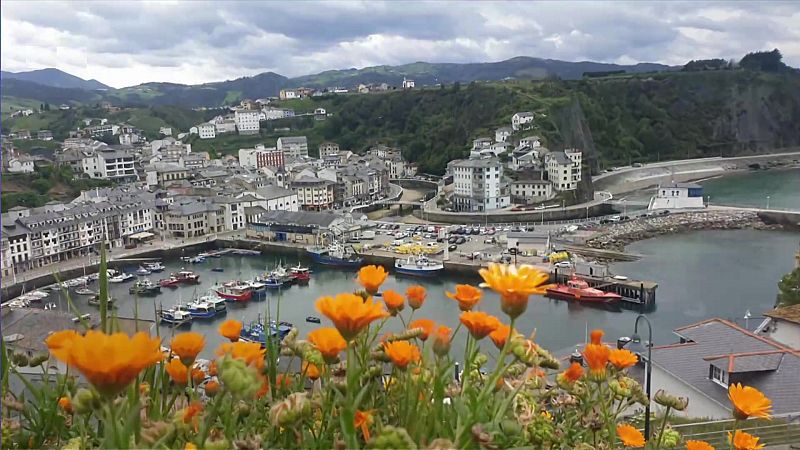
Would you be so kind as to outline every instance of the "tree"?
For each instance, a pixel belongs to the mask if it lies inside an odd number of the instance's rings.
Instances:
[[[53,184],[47,179],[43,178],[40,178],[33,181],[32,184],[33,189],[37,191],[38,193],[43,195],[47,193],[52,188]]]
[[[778,72],[783,70],[787,67],[782,61],[782,55],[778,49],[775,49],[769,52],[758,52],[748,53],[740,62],[740,67],[745,69],[769,72]]]
[[[778,283],[779,292],[777,301],[778,307],[783,307],[800,304],[800,252],[798,252],[796,257],[798,261],[798,266],[791,272],[785,275]]]

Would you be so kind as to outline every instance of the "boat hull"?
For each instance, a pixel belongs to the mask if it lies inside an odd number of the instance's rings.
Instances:
[[[206,311],[199,311],[191,310],[190,308],[189,312],[193,319],[210,319],[215,317],[217,313],[217,311],[216,310]]]
[[[410,276],[421,277],[434,277],[439,275],[443,272],[444,268],[427,269],[401,268],[396,267],[395,270],[399,274]]]
[[[586,303],[615,303],[622,299],[618,294],[605,293],[605,295],[578,295],[571,292],[561,290],[557,289],[546,289],[546,296],[552,298],[564,300],[569,300]]]
[[[314,252],[308,252],[309,255],[314,262],[318,264],[330,266],[341,267],[353,267],[351,268],[360,267],[363,263],[363,258],[348,259],[338,258],[327,255]]]
[[[242,302],[249,301],[252,297],[252,292],[248,291],[241,294],[237,294],[227,293],[216,290],[214,292],[219,296],[227,301],[238,302]]]

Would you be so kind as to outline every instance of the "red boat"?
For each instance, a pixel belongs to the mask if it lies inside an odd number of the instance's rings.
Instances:
[[[227,301],[244,302],[249,301],[251,298],[253,293],[249,286],[245,284],[241,284],[237,282],[229,282],[214,290],[219,296]]]
[[[311,277],[310,270],[305,267],[301,267],[298,263],[298,266],[290,268],[290,275],[293,280],[298,283],[308,283]]]
[[[162,287],[169,287],[176,288],[180,282],[180,280],[174,276],[171,276],[171,277],[167,279],[163,279],[159,280],[159,285]]]
[[[622,297],[616,293],[606,292],[599,289],[589,287],[587,282],[573,276],[566,284],[558,284],[553,288],[547,288],[546,293],[547,297],[590,303],[614,303],[619,301]]]
[[[179,283],[194,284],[200,283],[198,275],[191,271],[181,271],[176,274],[175,273],[171,274],[171,278],[176,278]]]

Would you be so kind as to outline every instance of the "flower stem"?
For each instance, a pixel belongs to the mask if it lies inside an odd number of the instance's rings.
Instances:
[[[666,406],[665,414],[664,415],[656,444],[656,449],[660,449],[663,436],[663,435],[669,415],[671,408],[670,406]]]

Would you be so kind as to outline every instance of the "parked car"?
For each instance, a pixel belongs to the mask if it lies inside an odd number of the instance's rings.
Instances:
[[[572,268],[572,263],[569,261],[561,261],[556,263],[553,265],[557,268]]]
[[[451,251],[455,251],[457,249],[457,245],[453,244],[451,244],[448,246],[448,250]]]
[[[457,238],[456,244],[460,245],[465,243],[466,242],[466,238],[462,236],[461,236]]]

